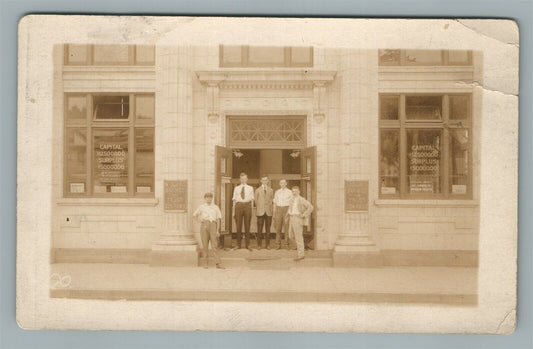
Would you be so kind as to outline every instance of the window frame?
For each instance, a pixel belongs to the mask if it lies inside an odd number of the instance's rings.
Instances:
[[[68,44],[64,44],[64,53],[63,62],[65,66],[151,66],[155,65],[155,45],[123,45],[128,47],[128,62],[114,62],[110,61],[106,62],[95,62],[94,57],[94,44],[86,44],[86,57],[85,61],[75,62],[71,62],[69,59],[69,54],[70,44],[66,43]],[[141,46],[151,46],[154,51],[154,61],[137,61],[137,48]],[[113,46],[113,44],[103,44],[97,46],[105,46],[103,45]],[[74,44],[77,45],[84,45],[82,44]]]
[[[379,102],[378,115],[379,130],[378,135],[378,159],[381,159],[381,130],[399,130],[399,183],[398,192],[394,194],[382,194],[381,185],[381,162],[378,163],[378,195],[380,199],[472,199],[473,194],[472,185],[472,162],[473,112],[472,93],[380,93],[378,97]],[[408,181],[408,163],[407,130],[441,130],[441,150],[439,176],[441,192],[436,194],[422,193],[418,194],[409,192]],[[451,178],[452,174],[451,159],[451,129],[464,129],[468,131],[468,162],[467,189],[466,194],[452,194],[451,189]],[[406,120],[406,96],[442,96],[442,120]],[[466,119],[458,120],[450,119],[449,96],[467,96],[469,114]],[[381,119],[382,97],[398,97],[398,120]]]
[[[224,62],[224,45],[219,45],[219,67],[234,68],[254,68],[277,67],[286,67],[290,68],[307,67],[313,67],[314,63],[314,49],[312,46],[308,47],[309,51],[310,59],[308,63],[296,63],[292,61],[292,47],[289,46],[279,47],[284,49],[284,61],[281,63],[271,63],[267,62],[261,63],[255,63],[250,61],[249,57],[249,53],[250,45],[227,45],[230,46],[239,46],[241,50],[241,61],[232,63]]]
[[[154,160],[154,177],[152,181],[152,192],[148,193],[136,193],[135,158],[136,151],[135,144],[135,134],[136,129],[147,128],[154,128],[153,145],[155,155],[155,144],[156,140],[155,129],[155,111],[154,114],[154,120],[150,123],[145,120],[136,123],[135,110],[136,112],[136,101],[135,97],[141,95],[146,95],[155,97],[155,93],[121,93],[116,92],[112,93],[64,93],[64,112],[63,118],[64,122],[63,171],[63,197],[108,198],[133,197],[155,197],[155,157]],[[128,129],[128,152],[127,156],[128,172],[127,193],[94,193],[94,165],[93,161],[94,149],[94,131],[98,129],[122,129],[120,128]],[[68,153],[68,135],[70,129],[86,129],[86,181],[84,193],[70,193],[67,161]],[[115,96],[117,95],[129,95],[129,111],[127,119],[96,119],[94,113],[94,96]],[[77,97],[82,96],[86,96],[86,117],[85,124],[77,123],[69,123],[67,118],[68,106],[68,99],[72,96]]]
[[[378,65],[381,66],[473,66],[472,51],[470,50],[434,50],[441,52],[441,63],[426,63],[410,62],[407,60],[406,49],[380,49],[380,51],[385,50],[399,51],[399,62],[382,62],[379,56],[378,59]],[[467,62],[458,62],[450,61],[449,55],[450,51],[467,51]],[[428,50],[419,50],[422,51],[430,51]]]

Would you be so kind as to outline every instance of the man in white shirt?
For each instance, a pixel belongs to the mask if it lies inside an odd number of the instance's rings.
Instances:
[[[246,173],[240,173],[240,184],[234,188],[233,199],[232,198],[233,204],[234,216],[237,227],[237,244],[234,249],[242,248],[241,244],[242,240],[242,225],[244,221],[245,237],[245,245],[247,249],[251,251],[249,243],[250,235],[250,226],[252,213],[252,209],[254,197],[254,191],[253,187],[247,184],[248,178]]]
[[[203,264],[204,268],[208,268],[208,249],[209,243],[210,241],[217,269],[225,269],[217,253],[218,238],[220,235],[221,212],[218,206],[213,203],[213,193],[206,193],[204,196],[205,203],[199,206],[192,216],[201,222],[201,228],[200,232],[203,248],[202,256],[204,260]]]
[[[295,239],[297,247],[297,257],[294,261],[298,261],[304,259],[304,251],[305,249],[303,235],[303,227],[313,210],[313,205],[304,198],[300,196],[300,191],[298,186],[292,187],[293,197],[289,204],[289,208],[287,215],[289,218],[289,236]]]
[[[284,231],[285,234],[284,243],[287,249],[289,248],[288,241],[288,223],[285,218],[287,214],[289,206],[290,200],[292,199],[293,195],[291,190],[287,188],[287,182],[284,178],[279,181],[280,187],[275,193],[273,201],[274,205],[274,221],[276,232],[276,239],[277,249],[281,249],[282,243],[281,235]]]

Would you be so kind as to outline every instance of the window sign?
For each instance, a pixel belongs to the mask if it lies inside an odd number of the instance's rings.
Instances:
[[[99,129],[94,131],[94,167],[93,184],[96,192],[101,193],[126,193],[128,182],[128,129],[102,130]]]

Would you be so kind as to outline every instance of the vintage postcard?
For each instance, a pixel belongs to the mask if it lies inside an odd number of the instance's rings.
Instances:
[[[518,82],[519,36],[517,24],[509,20],[266,18],[69,16],[28,15],[19,25],[17,320],[26,329],[156,330],[462,333],[512,333],[516,320]]]

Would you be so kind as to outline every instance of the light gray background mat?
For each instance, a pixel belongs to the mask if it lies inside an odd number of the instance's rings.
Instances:
[[[377,348],[426,348],[430,347],[443,348],[528,348],[533,347],[532,323],[532,257],[530,251],[532,245],[532,186],[531,182],[533,162],[531,134],[533,130],[531,97],[532,93],[531,48],[533,30],[532,17],[533,6],[531,1],[480,1],[470,0],[438,2],[434,1],[416,1],[370,0],[354,2],[344,1],[202,1],[183,1],[161,0],[157,2],[117,1],[14,1],[0,0],[0,72],[2,79],[0,101],[2,108],[0,134],[0,185],[1,200],[0,212],[2,231],[0,238],[0,281],[0,348],[162,348],[166,347],[283,348],[303,347],[308,348],[354,347]],[[122,332],[54,331],[25,331],[18,328],[15,319],[16,178],[17,21],[28,13],[66,14],[220,15],[247,16],[380,17],[440,17],[505,18],[517,20],[520,30],[521,55],[520,76],[520,92],[519,207],[518,325],[514,334],[507,336],[469,335],[383,335],[361,334],[219,333]]]

